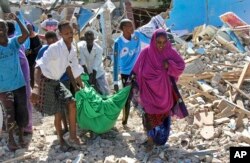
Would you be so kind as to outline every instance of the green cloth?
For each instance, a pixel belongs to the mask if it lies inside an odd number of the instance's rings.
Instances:
[[[81,129],[90,130],[94,132],[99,134],[104,133],[108,131],[114,126],[117,119],[123,107],[124,107],[128,97],[131,87],[132,86],[128,86],[122,89],[117,93],[113,95],[105,97],[102,96],[97,93],[96,92],[93,88],[85,85],[85,88],[77,92],[75,96],[76,100],[77,114],[77,120],[78,124]]]

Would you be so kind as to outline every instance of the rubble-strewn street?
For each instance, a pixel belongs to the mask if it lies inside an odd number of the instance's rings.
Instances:
[[[118,162],[122,163],[141,162],[186,162],[184,163],[205,161],[209,162],[212,160],[218,162],[228,160],[228,153],[224,148],[219,146],[220,139],[223,139],[225,145],[229,146],[228,137],[225,133],[222,133],[223,136],[217,137],[215,142],[207,141],[203,141],[197,129],[191,128],[185,120],[177,121],[173,121],[172,128],[172,132],[168,143],[164,146],[155,148],[151,153],[146,153],[144,147],[141,145],[145,139],[138,110],[133,109],[130,117],[128,126],[125,129],[121,124],[121,119],[118,120],[114,128],[108,133],[100,135],[92,135],[89,133],[80,131],[79,134],[84,142],[84,145],[79,149],[78,149],[64,153],[60,151],[59,146],[53,125],[53,117],[42,117],[39,112],[34,111],[33,117],[34,121],[34,134],[27,137],[26,140],[30,142],[28,149],[20,149],[15,152],[9,152],[6,143],[6,137],[2,138],[0,151],[1,157],[0,161],[15,162],[10,159],[17,158],[20,156],[24,157],[27,155],[26,159],[22,162],[76,162],[81,156],[83,162],[100,162],[113,163]],[[16,161],[21,163],[21,160]],[[226,133],[230,133],[230,131],[226,132]]]

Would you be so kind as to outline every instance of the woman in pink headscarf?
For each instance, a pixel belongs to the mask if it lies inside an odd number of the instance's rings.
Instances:
[[[145,48],[141,51],[140,55],[134,67],[133,72],[136,76],[136,81],[139,87],[140,97],[140,102],[144,109],[143,122],[144,127],[147,132],[160,125],[166,122],[166,125],[168,129],[168,133],[166,134],[167,138],[169,133],[170,127],[170,121],[171,109],[176,102],[176,98],[174,96],[174,91],[170,77],[173,77],[176,81],[184,70],[185,66],[184,61],[177,51],[172,47],[170,42],[168,41],[167,34],[164,29],[159,29],[154,32],[151,40],[150,45]],[[154,143],[153,138],[148,135],[147,146],[152,147]],[[167,118],[168,120],[164,122]]]

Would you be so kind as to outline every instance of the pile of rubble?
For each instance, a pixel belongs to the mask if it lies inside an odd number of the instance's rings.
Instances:
[[[201,26],[194,29],[192,42],[178,41],[176,47],[185,56],[186,68],[178,83],[182,93],[185,102],[188,107],[190,115],[184,123],[180,130],[173,128],[174,132],[170,137],[170,143],[179,142],[180,146],[190,151],[194,151],[206,150],[207,154],[203,161],[210,162],[227,162],[229,159],[229,148],[233,146],[249,146],[250,142],[250,125],[249,121],[250,109],[250,69],[249,65],[250,59],[249,45],[250,36],[249,29],[244,28],[233,33],[235,28],[223,27],[219,29],[212,26]],[[217,158],[223,158],[219,161]]]
[[[27,149],[20,149],[15,152],[10,152],[7,147],[7,135],[5,132],[0,139],[0,162],[20,162],[21,159],[24,162],[86,162],[122,163],[145,162],[159,163],[167,162],[176,163],[207,162],[220,163],[229,161],[229,148],[233,146],[250,146],[250,125],[249,121],[250,109],[250,74],[249,29],[247,34],[245,27],[241,30],[228,27],[217,28],[212,26],[200,26],[195,29],[192,35],[192,42],[187,42],[179,38],[175,38],[176,43],[175,45],[185,59],[186,67],[184,74],[179,78],[178,85],[182,95],[190,114],[187,118],[180,120],[173,119],[169,140],[166,145],[160,147],[156,147],[151,153],[147,153],[141,144],[146,140],[141,121],[140,113],[136,108],[132,109],[127,127],[122,126],[120,116],[115,126],[110,132],[100,135],[95,135],[89,132],[79,131],[79,135],[85,143],[78,149],[64,153],[59,149],[59,145],[53,124],[53,117],[42,117],[39,113],[34,110],[33,118],[34,124],[34,134],[26,137],[30,144]],[[109,82],[112,86],[112,69],[107,67]]]

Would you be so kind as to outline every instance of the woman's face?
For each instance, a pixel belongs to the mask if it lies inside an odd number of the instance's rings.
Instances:
[[[159,51],[161,51],[165,48],[167,40],[167,38],[166,37],[162,35],[163,36],[158,36],[156,39],[156,46]]]

